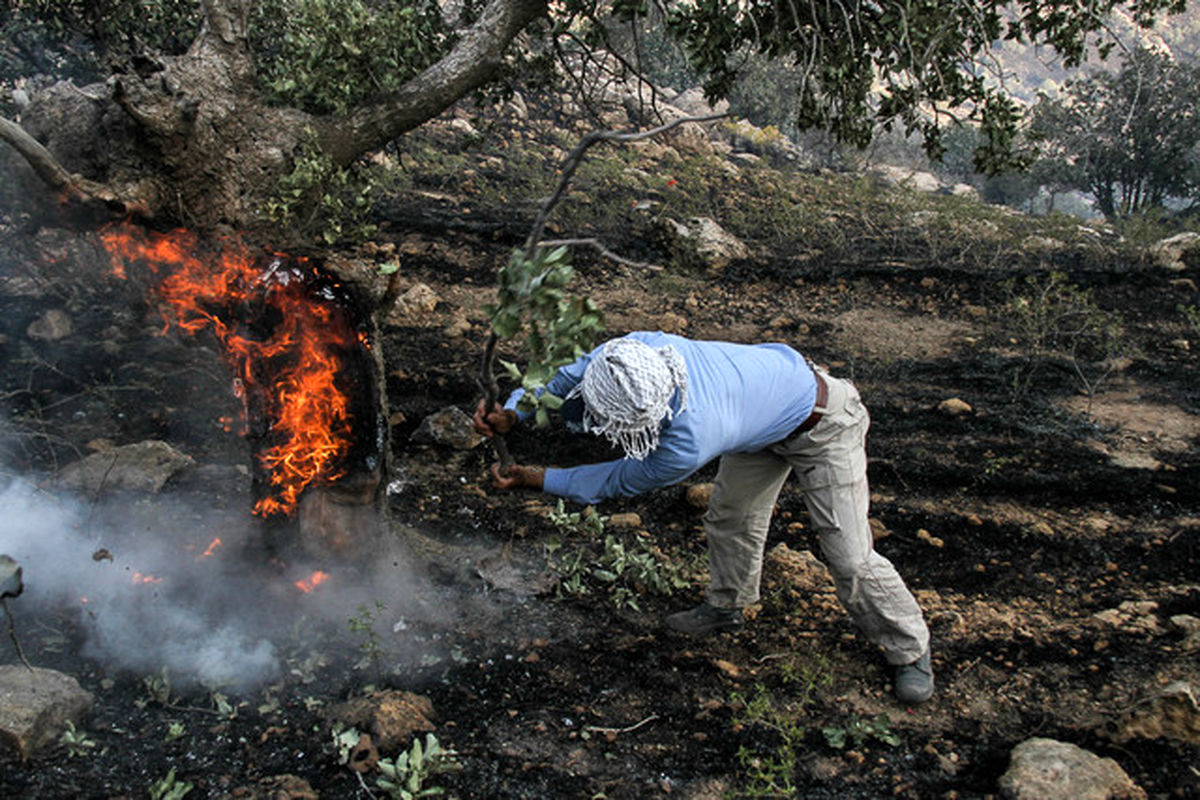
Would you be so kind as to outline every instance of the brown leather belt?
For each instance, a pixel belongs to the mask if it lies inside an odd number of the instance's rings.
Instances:
[[[816,381],[817,391],[813,411],[787,438],[789,439],[810,430],[818,424],[822,418],[822,413],[814,409],[819,408],[824,408],[828,400],[828,387],[820,373],[814,369],[813,373]]]

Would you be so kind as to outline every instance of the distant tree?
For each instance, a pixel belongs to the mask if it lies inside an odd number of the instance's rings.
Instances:
[[[1092,195],[1100,212],[1110,219],[1164,206],[1169,200],[1195,202],[1200,194],[1200,67],[1179,63],[1166,55],[1145,49],[1132,50],[1119,73],[1098,72],[1087,78],[1067,83],[1063,98],[1042,97],[1031,113],[1029,132],[1041,151],[1036,175],[1049,189],[1077,188]]]

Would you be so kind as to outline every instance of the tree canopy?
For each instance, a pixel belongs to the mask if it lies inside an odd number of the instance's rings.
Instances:
[[[1140,48],[1129,53],[1118,73],[1102,72],[1069,83],[1062,98],[1043,98],[1031,113],[1030,132],[1044,153],[1039,163],[1048,183],[1069,186],[1092,194],[1101,213],[1110,219],[1163,205],[1170,200],[1195,202],[1200,182],[1200,67],[1179,63],[1163,54]]]
[[[671,5],[629,0],[473,0],[459,4],[376,0],[106,0],[102,2],[15,0],[0,11],[0,79],[12,85],[35,74],[52,74],[86,84],[82,93],[59,87],[35,92],[21,111],[21,125],[0,117],[0,138],[10,142],[56,188],[105,198],[109,203],[190,218],[197,223],[253,221],[266,189],[293,169],[297,158],[314,152],[334,166],[345,166],[422,124],[474,91],[513,86],[521,64],[562,64],[551,76],[570,81],[585,60],[636,80],[652,25],[657,38],[677,42],[712,100],[727,96],[739,76],[764,57],[786,63],[798,130],[823,127],[850,144],[865,145],[879,126],[921,133],[931,154],[940,153],[942,128],[950,117],[973,117],[985,135],[975,155],[981,167],[999,169],[1012,155],[1019,110],[987,70],[989,50],[1000,40],[1051,44],[1069,65],[1079,63],[1090,44],[1102,44],[1107,14],[1120,7],[1147,26],[1162,12],[1183,10],[1185,1],[999,0],[821,0],[807,4],[771,0],[699,0]],[[587,60],[603,49],[615,58]]]

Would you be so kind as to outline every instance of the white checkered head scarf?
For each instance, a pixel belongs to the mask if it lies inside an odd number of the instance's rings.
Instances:
[[[675,416],[670,401],[678,388],[680,395],[679,412],[686,408],[687,370],[682,356],[671,345],[656,349],[637,339],[621,338],[608,341],[590,362],[580,383],[568,393],[568,398],[581,396],[584,403],[583,430],[606,436],[610,442],[621,447],[627,458],[642,460],[657,447],[662,422]]]

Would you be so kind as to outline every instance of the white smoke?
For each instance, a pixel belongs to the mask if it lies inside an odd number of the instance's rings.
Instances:
[[[44,492],[18,479],[0,490],[0,552],[14,558],[22,568],[26,592],[9,606],[19,619],[75,608],[87,639],[83,655],[142,672],[156,672],[165,666],[173,677],[197,680],[209,686],[244,688],[272,678],[281,670],[275,645],[255,634],[244,616],[220,612],[240,604],[205,602],[204,597],[221,592],[219,567],[198,564],[194,545],[190,553],[178,542],[178,524],[164,524],[162,531],[138,521],[137,513],[119,514],[130,527],[125,530],[112,530],[112,509],[98,525],[96,509],[72,497]],[[160,517],[179,523],[178,509],[156,508]]]

